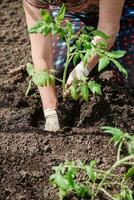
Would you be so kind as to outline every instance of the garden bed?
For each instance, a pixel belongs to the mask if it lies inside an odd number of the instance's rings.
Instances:
[[[60,93],[60,86],[57,86],[59,102],[58,109],[60,121],[62,127],[60,131],[56,133],[50,133],[42,131],[43,119],[43,115],[40,98],[35,88],[31,92],[31,96],[26,97],[25,93],[28,83],[28,79],[26,71],[24,67],[30,58],[30,49],[29,40],[26,28],[25,19],[21,1],[13,0],[6,0],[1,2],[0,9],[1,17],[0,21],[1,25],[0,42],[2,44],[0,62],[1,66],[0,69],[0,182],[0,200],[25,200],[23,199],[31,200],[58,200],[55,190],[49,184],[48,179],[51,174],[53,166],[65,160],[75,160],[80,159],[87,163],[93,159],[97,159],[97,165],[102,169],[107,169],[116,160],[116,149],[113,144],[107,145],[110,137],[100,131],[99,126],[107,125],[119,127],[123,130],[134,134],[134,91],[126,89],[121,86],[117,85],[113,79],[111,71],[105,72],[98,78],[103,86],[104,95],[101,97],[95,97],[91,96],[91,100],[87,103],[70,101],[63,102]],[[77,199],[76,197],[69,197],[70,200]],[[13,70],[19,67],[18,71]],[[100,197],[101,200],[107,197]]]

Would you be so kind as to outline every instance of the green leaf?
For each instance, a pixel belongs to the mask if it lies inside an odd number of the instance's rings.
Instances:
[[[85,54],[83,59],[84,67],[86,65],[91,55],[91,51],[90,50],[86,50],[86,54]]]
[[[101,41],[97,43],[96,46],[101,49],[107,49],[108,45],[107,42],[103,41]]]
[[[108,58],[109,57],[104,56],[103,57],[99,59],[98,71],[100,72],[101,71],[107,67],[109,65],[110,61]]]
[[[33,26],[29,29],[28,30],[29,35],[30,34],[37,33],[41,33],[45,26],[44,22],[40,21],[38,22]]]
[[[127,189],[126,200],[134,200],[133,195],[133,191],[132,191],[129,189]]]
[[[56,21],[61,22],[64,18],[66,10],[64,4],[61,6],[61,8],[56,18]]]
[[[42,87],[47,85],[47,79],[46,74],[42,71],[37,71],[32,75],[32,79],[34,83],[38,86]]]
[[[91,190],[90,192],[89,187],[87,187],[87,186],[83,184],[78,184],[80,185],[76,184],[75,183],[74,189],[76,193],[79,197],[84,198],[91,195]]]
[[[62,200],[66,197],[68,192],[60,188],[59,191],[58,195],[60,199],[61,200]]]
[[[42,26],[41,35],[42,33],[45,37],[46,36],[52,31],[51,26],[47,25],[43,27]]]
[[[90,166],[93,168],[96,164],[97,163],[96,160],[91,160],[90,162]]]
[[[76,85],[73,84],[70,89],[72,98],[75,100],[79,99],[78,98],[78,94]]]
[[[34,67],[31,63],[27,63],[27,67],[26,68],[27,72],[31,77],[33,75],[34,71]]]
[[[47,36],[49,32],[50,33],[52,30],[52,26],[44,23],[45,22],[38,22],[38,23],[28,30],[29,34],[31,34],[35,33],[35,34],[39,33],[45,35],[43,36]]]
[[[68,21],[67,23],[66,21],[66,27],[67,33],[70,34],[68,35],[73,34],[73,27],[72,23]]]
[[[133,176],[134,174],[134,166],[130,167],[132,168],[129,168],[128,172],[126,173],[125,178],[128,179],[128,178]]]
[[[127,143],[128,149],[129,154],[134,154],[134,136],[132,136],[131,140]]]
[[[94,95],[95,93],[99,95],[102,95],[101,85],[96,83],[95,81],[89,81],[88,84],[89,89],[91,90]]]
[[[107,126],[105,126],[101,127],[102,131],[103,129],[105,133],[109,133],[112,134],[113,138],[113,139],[116,144],[122,141],[122,140],[125,136],[125,133],[118,128],[115,128]]]
[[[82,93],[80,93],[84,101],[85,100],[87,103],[89,99],[89,92],[88,85],[87,84],[83,84],[83,82],[80,86],[80,92]]]
[[[124,74],[127,79],[128,75],[128,74],[126,70],[120,63],[120,62],[115,59],[111,59],[111,60],[117,68],[118,70]]]
[[[94,183],[96,181],[97,175],[92,166],[90,165],[89,167],[87,164],[86,168],[85,166],[86,172],[90,180]]]
[[[83,45],[85,50],[90,49],[91,49],[91,43],[86,41],[83,43]]]
[[[126,51],[118,50],[116,51],[112,51],[108,53],[108,56],[112,58],[119,58],[123,57],[126,53]]]
[[[49,11],[42,9],[41,9],[40,13],[42,18],[45,22],[45,23],[49,24],[53,22],[53,19],[50,14]]]
[[[84,29],[89,31],[89,32],[95,29],[93,26],[85,26]]]
[[[57,186],[63,190],[68,190],[69,189],[69,185],[67,180],[65,179],[67,178],[65,178],[59,174],[56,174],[55,181]]]
[[[99,30],[95,30],[91,32],[93,33],[92,34],[95,36],[99,36],[106,40],[110,38],[110,36],[109,36],[103,32]]]
[[[80,58],[80,54],[79,51],[77,52],[76,53],[73,58],[73,65],[76,66],[76,64],[79,58]]]
[[[80,39],[76,40],[76,45],[77,49],[79,49],[80,51],[82,44],[82,40],[79,38]]]

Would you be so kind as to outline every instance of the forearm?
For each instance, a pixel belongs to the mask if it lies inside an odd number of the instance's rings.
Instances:
[[[97,29],[101,31],[110,36],[110,38],[106,41],[108,46],[108,50],[112,47],[116,39],[116,36],[119,30],[120,26],[120,20],[122,12],[123,7],[125,0],[117,0],[115,4],[115,0],[100,0],[99,9],[99,20]],[[87,67],[89,71],[89,72],[95,67],[99,60],[99,56],[97,55],[95,55],[90,58],[89,59],[89,63],[88,61]]]
[[[99,55],[95,54],[96,55],[91,56],[88,61],[87,68],[89,71],[90,73],[92,70],[97,64],[99,60]],[[116,40],[116,35],[114,35],[110,37],[106,42],[108,46],[107,45],[107,50],[110,50]],[[96,41],[94,38],[95,41],[93,42],[97,43],[98,42],[102,40],[101,37],[100,39],[99,37],[97,42],[97,38]]]
[[[99,7],[99,16],[98,29],[105,32],[107,34],[113,36],[118,33],[118,32],[120,28],[120,20],[124,4],[125,0],[106,0],[100,0]]]

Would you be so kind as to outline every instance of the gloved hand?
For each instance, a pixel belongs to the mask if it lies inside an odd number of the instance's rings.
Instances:
[[[89,74],[91,70],[87,69],[86,65],[85,67],[82,61],[74,68],[74,69],[70,74],[67,81],[66,86],[68,89],[69,85],[70,87],[74,79],[78,79],[78,80],[82,79],[82,77],[86,76],[86,78]],[[93,40],[92,41],[92,42],[95,46],[98,42],[102,41],[102,38],[100,36],[95,36]]]
[[[83,62],[81,61],[74,69],[70,74],[67,81],[66,86],[67,88],[70,87],[74,79],[75,81],[75,79],[79,80],[86,76],[86,78],[89,74],[89,70],[85,67],[87,66],[84,66]]]
[[[58,117],[57,113],[55,108],[49,108],[45,110],[44,109],[44,114],[46,121],[44,130],[48,131],[52,131],[55,132],[59,129],[60,129]]]

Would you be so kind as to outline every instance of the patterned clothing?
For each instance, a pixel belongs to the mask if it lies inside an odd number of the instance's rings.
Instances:
[[[80,12],[89,13],[93,13],[98,12],[99,2],[99,0],[71,0],[72,1],[68,0],[26,0],[27,2],[36,7],[41,8],[48,8],[50,7],[51,9],[51,5],[54,5],[59,6],[63,4],[64,3],[66,7],[69,12],[80,13]]]
[[[120,26],[120,30],[117,36],[116,42],[114,45],[114,50],[124,50],[127,52],[125,56],[124,57],[120,59],[120,61],[125,68],[127,69],[128,75],[128,79],[124,79],[120,73],[116,73],[116,77],[117,75],[120,79],[120,80],[124,82],[126,86],[134,88],[134,2],[133,0],[129,0],[127,1],[126,1],[121,19]]]
[[[120,24],[121,24],[119,33],[118,33],[116,42],[114,45],[113,49],[116,50],[125,50],[128,52],[127,53],[124,57],[120,59],[120,61],[124,67],[125,67],[128,72],[128,79],[125,79],[116,69],[114,70],[116,77],[117,78],[128,86],[133,87],[134,87],[134,1],[132,0],[126,0],[125,3],[121,20]],[[87,1],[83,0],[71,0],[71,1],[70,5],[67,0],[65,1],[60,0],[54,1],[49,1],[49,8],[51,11],[53,17],[57,17],[56,16],[60,8],[61,7],[56,4],[60,5],[62,1],[63,2],[64,2],[68,9],[68,11],[65,16],[65,20],[68,20],[72,22],[73,26],[75,32],[77,32],[85,25],[87,25],[97,27],[98,17],[98,0],[91,0]],[[58,74],[63,71],[66,57],[66,45],[58,36],[53,38],[54,56],[55,66]],[[39,8],[48,8],[48,4],[42,2],[44,1],[36,0],[25,0],[34,6],[38,7]],[[35,4],[36,1],[36,6]],[[40,6],[39,4],[40,1]]]

